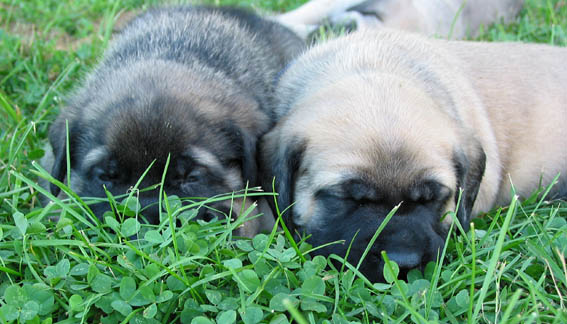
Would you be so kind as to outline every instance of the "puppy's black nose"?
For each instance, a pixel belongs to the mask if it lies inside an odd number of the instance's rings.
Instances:
[[[160,220],[159,204],[156,198],[149,198],[141,197],[139,201],[142,207],[142,211],[141,212],[142,214],[150,224],[159,224]]]
[[[230,208],[225,206],[219,205],[216,206],[210,206],[210,208],[204,206],[199,209],[197,216],[197,218],[207,221],[211,221],[215,218],[222,219],[226,218],[230,214],[234,220],[236,213],[234,210],[231,214]]]
[[[421,251],[415,251],[404,249],[399,249],[401,250],[387,251],[388,258],[391,260],[396,262],[401,270],[410,270],[416,268],[420,266],[422,262],[423,255]]]

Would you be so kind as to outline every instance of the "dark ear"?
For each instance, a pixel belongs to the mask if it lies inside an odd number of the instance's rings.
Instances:
[[[67,164],[66,151],[67,140],[66,119],[60,117],[50,126],[49,133],[49,141],[52,148],[53,156],[53,163],[51,173],[52,176],[59,181],[63,182],[65,179],[67,171]],[[69,151],[74,152],[75,141],[74,139],[78,131],[78,126],[70,121],[69,122]],[[57,196],[60,192],[60,188],[53,184],[50,184],[50,190],[53,195]],[[73,159],[71,159],[71,165],[74,163]],[[72,152],[71,157],[73,156]]]
[[[486,162],[486,155],[480,143],[476,142],[472,145],[467,154],[461,150],[456,150],[453,157],[457,179],[457,185],[455,197],[456,204],[458,202],[460,189],[462,188],[463,192],[457,212],[457,217],[466,232],[468,231],[472,213],[473,206],[480,188],[481,181],[484,174]]]
[[[237,149],[237,153],[239,156],[239,162],[241,166],[242,176],[244,182],[248,181],[251,187],[256,185],[258,168],[256,162],[256,151],[257,138],[245,130],[240,128],[234,122],[226,122],[222,127],[225,134],[229,137],[231,142]]]
[[[262,140],[260,146],[261,153],[260,156],[260,163],[261,169],[260,174],[263,189],[268,192],[273,192],[272,184],[275,177],[275,191],[278,195],[277,199],[279,211],[282,212],[293,203],[296,175],[301,163],[302,158],[305,148],[305,143],[301,141],[296,140],[286,143],[281,143],[280,133],[274,131],[266,135]],[[282,216],[290,231],[293,231],[293,217],[291,207]],[[277,218],[277,213],[273,199],[269,196],[268,201],[274,214]]]
[[[244,181],[248,180],[251,186],[255,186],[257,181],[257,176],[258,170],[256,162],[256,152],[257,138],[245,131],[241,131],[242,151],[242,174]]]

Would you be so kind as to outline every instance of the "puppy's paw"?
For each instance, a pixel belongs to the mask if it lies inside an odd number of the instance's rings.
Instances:
[[[373,15],[366,15],[361,13],[357,11],[347,11],[345,12],[341,12],[330,17],[330,20],[333,25],[345,25],[343,26],[355,25],[355,28],[359,30],[371,28],[375,28],[382,27],[383,23],[377,17]]]

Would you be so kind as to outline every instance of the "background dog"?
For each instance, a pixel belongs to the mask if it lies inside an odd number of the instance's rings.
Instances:
[[[256,141],[272,124],[270,111],[273,104],[274,78],[303,47],[303,42],[294,34],[279,24],[265,20],[249,12],[237,9],[183,6],[151,10],[135,19],[117,36],[99,64],[69,100],[67,106],[50,128],[49,139],[52,150],[42,162],[60,182],[67,178],[66,123],[68,121],[71,170],[70,186],[82,197],[106,197],[103,185],[115,195],[127,193],[153,161],[153,166],[140,184],[140,189],[160,183],[167,158],[171,159],[163,188],[167,194],[182,197],[208,197],[243,189],[248,180],[253,187],[256,179]],[[139,193],[144,215],[152,224],[158,222],[158,190]],[[245,235],[255,234],[263,223],[258,221],[242,230]],[[98,217],[110,206],[101,203],[91,207]],[[223,212],[229,212],[231,201],[212,206]],[[211,217],[209,210],[201,207],[200,217]],[[51,184],[52,193],[59,194],[59,188]]]
[[[457,216],[466,231],[472,216],[510,200],[510,179],[518,195],[528,196],[541,184],[546,186],[560,173],[559,183],[554,186],[551,195],[557,197],[567,197],[567,64],[567,49],[534,44],[464,42],[429,39],[401,32],[384,30],[354,33],[315,47],[296,60],[282,76],[277,92],[279,124],[262,139],[261,152],[265,188],[270,189],[274,175],[280,211],[295,203],[284,215],[287,224],[299,233],[311,234],[311,242],[314,246],[343,239],[346,243],[323,248],[320,253],[345,255],[350,242],[355,239],[348,259],[356,264],[371,238],[390,210],[400,203],[400,208],[382,232],[362,265],[362,272],[371,280],[381,280],[383,264],[379,253],[383,250],[405,271],[436,259],[453,218],[447,212],[454,211],[459,200]]]
[[[379,26],[404,30],[445,37],[450,36],[455,39],[461,39],[469,36],[475,36],[482,25],[486,26],[501,20],[509,24],[522,8],[524,0],[312,0],[292,11],[280,15],[275,19],[294,30],[305,38],[321,24],[323,20],[328,19],[333,23],[342,23],[354,21],[358,29],[362,29]]]

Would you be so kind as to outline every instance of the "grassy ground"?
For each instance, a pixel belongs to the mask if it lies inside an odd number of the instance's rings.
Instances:
[[[120,24],[126,13],[153,5],[153,0],[77,0],[64,3],[58,0],[0,0],[0,323],[63,323],[159,323],[164,322],[201,323],[288,323],[375,323],[435,322],[452,323],[567,323],[567,268],[565,258],[567,250],[567,203],[545,201],[544,193],[494,211],[475,221],[475,228],[466,235],[451,236],[443,255],[443,266],[430,264],[424,273],[411,272],[407,281],[396,280],[396,264],[389,264],[386,284],[373,284],[364,279],[351,264],[336,269],[325,258],[309,256],[310,246],[300,241],[296,250],[278,231],[249,240],[232,240],[230,228],[238,225],[219,222],[197,224],[190,221],[192,210],[180,209],[176,197],[169,198],[168,222],[157,226],[140,225],[134,217],[108,218],[96,225],[88,221],[90,216],[84,202],[77,198],[41,207],[37,199],[37,168],[31,163],[42,156],[48,127],[62,105],[62,99],[94,63],[105,47],[115,23]],[[527,7],[513,25],[488,27],[480,38],[484,40],[517,40],[567,46],[567,2],[557,0],[527,0]],[[232,1],[208,1],[212,3],[245,5],[264,10],[288,10],[302,1]],[[127,217],[135,208],[135,201],[127,200],[121,210]],[[170,227],[174,218],[181,219],[182,227]],[[52,221],[52,215],[60,216],[57,222]]]

